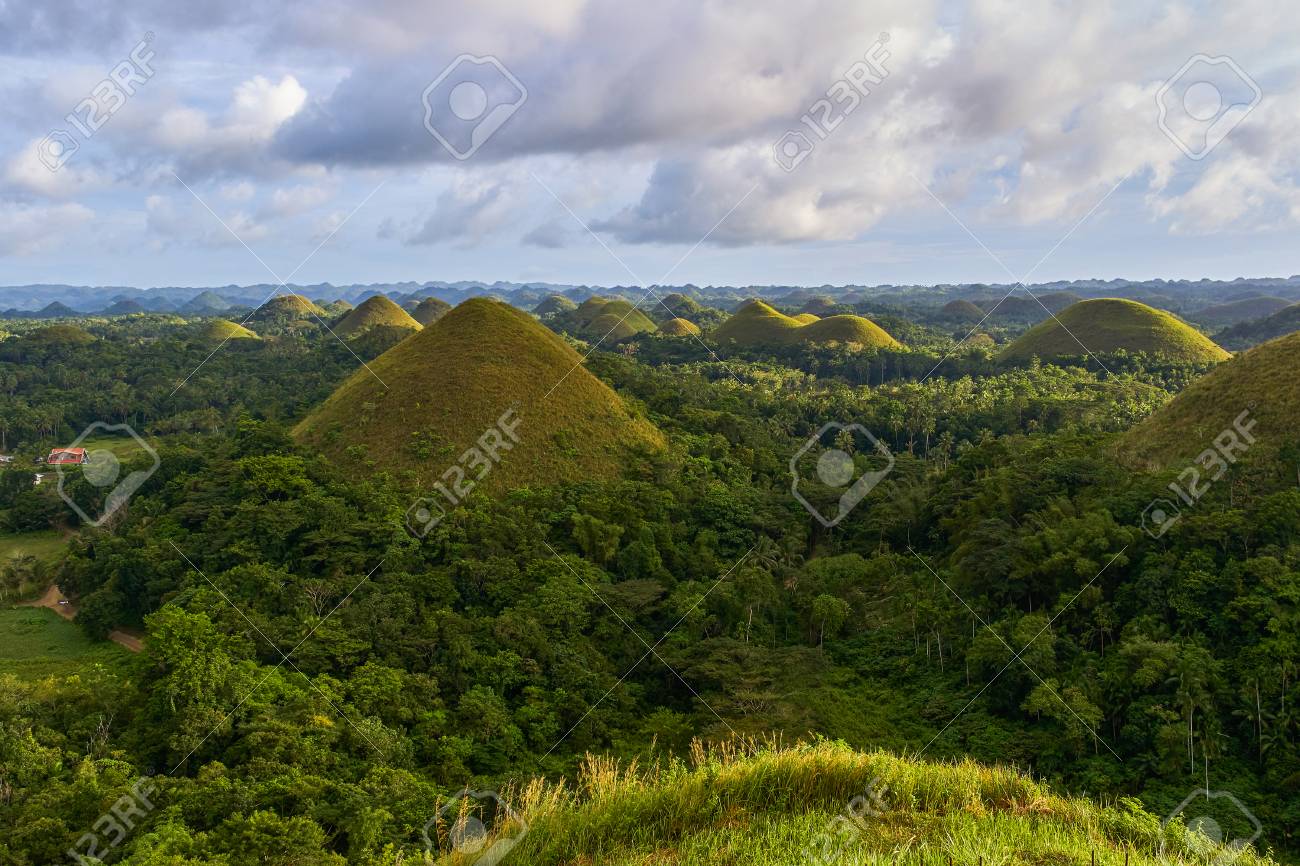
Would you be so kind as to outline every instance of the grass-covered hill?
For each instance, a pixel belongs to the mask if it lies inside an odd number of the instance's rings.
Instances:
[[[36,329],[24,335],[21,339],[25,344],[33,346],[77,346],[84,345],[94,342],[96,338],[91,334],[79,326],[67,324],[57,324]]]
[[[1123,351],[1134,353],[1142,352],[1175,361],[1196,363],[1224,360],[1229,354],[1196,329],[1169,313],[1127,299],[1094,299],[1079,302],[1031,328],[999,354],[1003,360],[1026,360],[1035,356],[1046,359]]]
[[[618,395],[585,369],[580,355],[532,316],[503,303],[481,298],[465,301],[433,325],[409,337],[356,372],[294,429],[296,438],[346,466],[381,471],[426,487],[441,477],[510,408],[518,420],[518,443],[501,453],[501,462],[481,483],[491,489],[617,477],[633,466],[638,455],[662,449],[665,438],[650,422],[631,413]]]
[[[420,326],[426,326],[436,321],[452,309],[450,304],[436,297],[426,297],[418,302],[410,311],[411,316]]]
[[[659,327],[658,332],[668,336],[697,336],[701,333],[701,329],[692,322],[684,318],[679,317],[670,319],[662,323]]]
[[[568,297],[556,294],[546,297],[533,308],[533,313],[540,317],[570,312],[576,309],[578,305]]]
[[[1137,465],[1156,467],[1191,459],[1213,445],[1213,439],[1225,430],[1233,430],[1235,420],[1245,409],[1255,424],[1250,433],[1258,440],[1251,447],[1252,460],[1267,459],[1288,444],[1296,442],[1300,423],[1300,344],[1300,333],[1293,333],[1247,350],[1192,382],[1165,406],[1123,435],[1118,446],[1121,454]]]
[[[969,763],[937,763],[902,759],[882,752],[862,753],[829,742],[785,748],[730,747],[706,751],[697,745],[689,762],[674,762],[645,769],[621,768],[609,759],[589,758],[573,786],[536,782],[508,795],[516,818],[495,826],[486,844],[509,849],[509,861],[531,866],[683,864],[745,864],[749,866],[944,864],[1089,864],[1144,866],[1212,862],[1216,853],[1232,854],[1177,820],[1166,824],[1130,799],[1112,806],[1060,795],[1016,770]],[[1235,863],[1256,866],[1272,862],[1246,847]],[[455,818],[433,829],[448,848]]]
[[[610,299],[602,297],[591,297],[571,311],[557,315],[554,320],[557,326],[585,339],[614,342],[632,337],[639,333],[654,332],[657,327],[654,321],[630,302],[622,299]]]
[[[800,312],[791,317],[797,322],[804,325],[819,321],[821,317],[819,315],[809,312]]]
[[[811,298],[799,308],[799,313],[809,313],[821,317],[835,314],[842,307],[842,302],[828,296],[822,295]]]
[[[942,307],[940,314],[943,318],[966,322],[978,322],[984,319],[985,313],[980,307],[968,300],[962,299],[956,299],[949,302]]]
[[[281,294],[270,299],[251,314],[250,321],[259,322],[279,322],[306,319],[327,315],[323,309],[304,296],[296,294]]]
[[[358,336],[379,327],[384,327],[415,331],[421,328],[420,323],[388,297],[383,295],[376,295],[367,299],[344,316],[332,329],[338,336],[346,339]]]
[[[743,346],[809,344],[835,341],[856,344],[871,348],[895,347],[899,345],[889,334],[867,318],[851,315],[837,315],[806,322],[784,314],[762,301],[752,300],[743,305],[711,334],[718,342],[732,342]]]
[[[1259,320],[1239,323],[1218,333],[1216,338],[1225,346],[1232,349],[1247,348],[1300,330],[1300,304],[1292,304]]]
[[[1187,316],[1193,321],[1211,328],[1221,328],[1270,316],[1292,305],[1293,301],[1271,296],[1257,296],[1206,307]]]
[[[260,338],[256,333],[240,324],[226,319],[209,319],[196,324],[193,329],[194,338],[202,342],[215,345],[233,340],[255,340]]]

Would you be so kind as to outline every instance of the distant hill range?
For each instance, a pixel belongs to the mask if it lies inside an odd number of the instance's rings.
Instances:
[[[383,295],[410,311],[427,297],[455,306],[472,297],[491,297],[530,311],[554,296],[579,304],[593,297],[633,302],[656,322],[677,316],[707,327],[722,319],[720,314],[701,322],[696,307],[732,312],[749,299],[760,299],[781,310],[827,315],[862,306],[928,309],[934,314],[953,300],[969,301],[984,311],[993,310],[992,320],[1035,322],[1047,317],[1044,306],[1056,313],[1078,300],[1107,297],[1133,300],[1195,320],[1194,312],[1211,312],[1208,308],[1265,297],[1293,303],[1300,300],[1300,275],[1284,277],[1240,278],[1228,281],[1198,280],[1077,280],[1035,284],[1025,288],[994,284],[793,286],[789,285],[697,286],[692,284],[658,287],[651,297],[639,286],[597,286],[543,282],[432,281],[334,285],[329,283],[281,286],[270,284],[141,288],[125,286],[79,286],[44,284],[0,287],[0,318],[51,318],[138,312],[228,315],[232,309],[254,310],[275,294],[299,294],[312,299],[342,300],[356,306],[372,296]],[[556,309],[560,301],[551,301],[544,309]],[[1206,326],[1224,326],[1207,320]],[[1246,302],[1247,312],[1257,307]]]

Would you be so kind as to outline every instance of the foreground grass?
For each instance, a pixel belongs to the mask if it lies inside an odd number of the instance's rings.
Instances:
[[[26,556],[32,556],[38,559],[47,561],[55,559],[65,549],[68,540],[66,536],[58,531],[45,531],[17,534],[0,534],[0,566],[11,559]]]
[[[77,626],[48,609],[35,607],[0,609],[0,674],[11,673],[20,679],[33,681],[49,676],[58,677],[76,673],[95,663],[114,665],[131,656],[127,651],[112,643],[91,641]]]
[[[1015,770],[966,762],[951,764],[917,762],[880,752],[862,753],[830,742],[783,748],[751,744],[696,751],[692,764],[673,763],[648,769],[620,768],[607,759],[590,758],[574,786],[535,782],[505,796],[513,798],[526,831],[509,852],[507,863],[621,866],[668,864],[723,866],[939,864],[1046,864],[1129,864],[1133,866],[1208,863],[1215,860],[1179,822],[1163,828],[1159,819],[1128,799],[1115,806],[1062,797]],[[520,835],[520,822],[501,827],[489,845]],[[1232,862],[1242,866],[1270,863],[1249,849]],[[475,858],[452,853],[442,863],[469,864]]]

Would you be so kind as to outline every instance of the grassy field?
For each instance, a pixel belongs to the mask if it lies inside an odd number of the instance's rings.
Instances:
[[[67,536],[57,531],[46,531],[16,534],[0,534],[0,564],[21,556],[31,556],[48,561],[56,559],[67,546]]]
[[[90,641],[77,626],[44,607],[0,608],[0,674],[11,673],[22,679],[31,680],[76,673],[88,665],[97,662],[107,665],[117,664],[130,657],[130,653],[113,643]]]
[[[966,762],[954,764],[918,762],[880,752],[862,753],[837,744],[823,743],[786,748],[740,746],[709,752],[697,748],[690,765],[678,763],[646,769],[620,768],[607,759],[591,758],[573,786],[536,782],[501,797],[518,815],[497,825],[482,851],[509,850],[510,861],[533,866],[597,863],[607,866],[658,864],[860,866],[894,864],[1101,864],[1107,866],[1214,862],[1212,842],[1176,821],[1166,824],[1131,800],[1112,806],[1061,796],[1015,770]],[[449,810],[452,819],[433,829],[451,850],[457,814]],[[1244,866],[1271,862],[1247,849],[1231,863]],[[443,863],[470,863],[473,859],[452,853]]]

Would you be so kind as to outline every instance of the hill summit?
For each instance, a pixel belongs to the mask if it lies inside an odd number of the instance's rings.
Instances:
[[[647,420],[633,415],[617,394],[583,367],[581,355],[533,317],[502,302],[477,297],[463,302],[437,322],[396,345],[350,377],[295,428],[294,437],[346,466],[389,472],[427,488],[442,477],[510,409],[518,421],[516,445],[500,453],[500,464],[484,476],[479,485],[489,490],[619,476],[643,454],[664,448],[664,436]],[[477,476],[478,468],[468,470],[470,480]]]
[[[743,305],[728,319],[712,332],[714,339],[723,342],[733,342],[739,345],[788,345],[800,343],[817,343],[838,342],[858,344],[870,348],[894,348],[900,345],[895,339],[869,319],[854,315],[835,315],[808,321],[785,315],[763,301],[751,300]]]
[[[1079,301],[1028,330],[998,355],[1003,360],[1025,360],[1035,356],[1046,359],[1118,352],[1145,353],[1173,360],[1198,363],[1226,360],[1230,354],[1191,326],[1171,314],[1132,300],[1109,298]]]
[[[284,294],[273,297],[253,312],[249,318],[253,321],[280,321],[310,318],[314,316],[323,316],[326,312],[306,297],[296,294]]]
[[[369,298],[347,313],[332,329],[339,337],[348,338],[354,337],[379,327],[388,327],[415,331],[421,328],[420,323],[385,295],[376,295]]]
[[[1220,434],[1254,422],[1248,429],[1257,442],[1250,445],[1253,460],[1274,456],[1283,447],[1295,441],[1294,432],[1300,424],[1300,390],[1294,386],[1300,379],[1300,331],[1254,347],[1196,379],[1169,403],[1127,432],[1117,445],[1121,456],[1142,467],[1162,467],[1178,460],[1191,459],[1213,445],[1213,440]],[[1245,410],[1248,414],[1241,422],[1237,420]]]
[[[422,326],[428,326],[446,314],[452,308],[450,304],[438,298],[430,296],[419,301],[411,311],[411,317]]]

